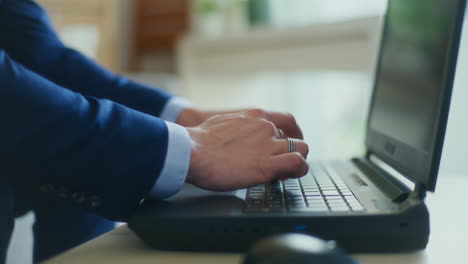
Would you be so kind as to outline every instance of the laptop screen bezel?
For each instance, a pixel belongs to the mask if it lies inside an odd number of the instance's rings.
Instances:
[[[370,125],[371,116],[375,102],[376,90],[382,62],[382,51],[385,36],[382,33],[375,77],[371,103],[367,122],[366,141],[367,157],[373,154],[398,171],[408,179],[418,185],[422,185],[426,190],[435,191],[437,177],[444,139],[455,75],[459,48],[466,4],[466,0],[458,0],[458,7],[454,26],[450,36],[451,41],[447,50],[448,54],[443,76],[443,90],[438,105],[439,110],[434,127],[435,131],[431,146],[429,152],[422,151],[394,138],[372,129]],[[387,8],[382,29],[384,33],[388,23],[389,8]]]

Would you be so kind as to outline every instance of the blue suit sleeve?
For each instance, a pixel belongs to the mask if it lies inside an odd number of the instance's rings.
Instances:
[[[82,204],[102,216],[116,220],[124,220],[150,191],[163,167],[168,143],[168,128],[163,120],[132,109],[111,101],[90,96],[84,96],[57,85],[31,71],[8,56],[4,51],[0,49],[0,183],[4,182],[22,186],[36,186],[37,190],[45,186],[70,192],[70,196],[77,195],[85,199],[78,199],[74,202]]]
[[[32,0],[4,0],[0,7],[0,48],[4,49],[10,57],[40,75],[61,86],[79,93],[101,99],[108,99],[145,113],[158,117],[171,95],[164,92],[126,79],[110,72],[74,50],[64,46],[57,36],[52,27],[45,11]]]

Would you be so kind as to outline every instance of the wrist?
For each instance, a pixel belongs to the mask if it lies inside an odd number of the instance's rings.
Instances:
[[[193,184],[197,174],[197,166],[199,163],[199,140],[200,134],[201,132],[199,128],[187,128],[187,130],[190,136],[191,140],[191,155],[189,164],[189,168],[186,179],[186,182],[189,183]]]

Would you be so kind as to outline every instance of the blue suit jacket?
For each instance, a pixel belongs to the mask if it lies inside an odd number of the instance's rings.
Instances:
[[[53,30],[46,14],[33,0],[0,0],[0,253],[6,246],[12,226],[14,205],[12,190],[21,188],[53,193],[59,190],[73,198],[71,202],[79,203],[100,215],[112,219],[125,219],[146,195],[156,180],[163,166],[167,148],[168,133],[165,123],[157,117],[170,97],[165,93],[127,80],[104,69],[77,52],[64,46]]]

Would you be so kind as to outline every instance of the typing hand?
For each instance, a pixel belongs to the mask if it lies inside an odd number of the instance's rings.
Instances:
[[[226,191],[245,188],[279,179],[291,177],[300,177],[306,174],[308,170],[308,165],[305,160],[308,153],[308,145],[301,140],[295,140],[296,152],[289,153],[288,139],[280,139],[276,125],[267,119],[269,117],[262,111],[252,110],[244,112],[213,116],[198,126],[187,128],[192,139],[192,153],[187,181],[201,188],[214,191]]]
[[[217,115],[246,113],[244,112],[254,113],[275,124],[275,126],[283,131],[287,137],[303,139],[303,134],[294,117],[294,116],[288,113],[270,111],[266,111],[261,109],[244,109],[228,111],[204,111],[193,108],[188,108],[180,113],[177,123],[185,127],[192,127],[199,126],[208,119]]]

